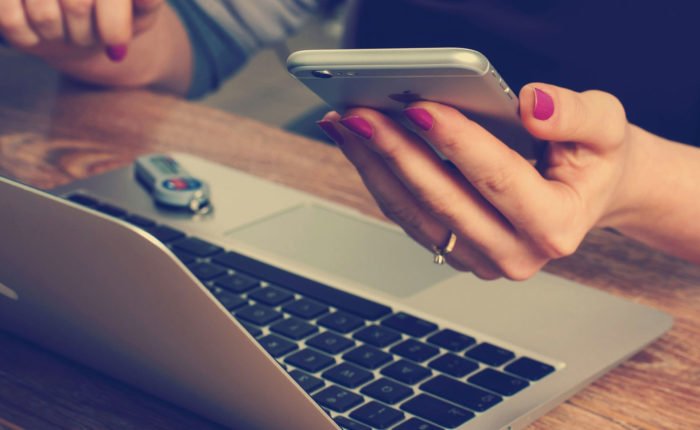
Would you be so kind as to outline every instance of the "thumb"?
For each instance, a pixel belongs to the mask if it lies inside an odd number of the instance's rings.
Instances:
[[[624,138],[628,127],[624,108],[618,99],[612,95],[602,91],[592,90],[579,93],[571,90],[543,83],[532,83],[523,87],[520,93],[520,109],[522,122],[527,130],[534,136],[542,140],[554,142],[572,142],[581,144],[596,152],[608,150],[620,144]]]

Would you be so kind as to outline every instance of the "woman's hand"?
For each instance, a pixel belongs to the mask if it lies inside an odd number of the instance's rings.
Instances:
[[[185,95],[190,85],[192,74],[192,49],[187,32],[174,9],[167,5],[165,0],[0,0],[0,35],[18,49],[41,58],[53,67],[74,78],[99,85],[115,87],[150,87]]]
[[[49,60],[66,60],[79,59],[104,52],[114,62],[122,61],[127,54],[128,46],[133,36],[144,32],[153,27],[165,0],[0,0],[0,35],[16,48]]]
[[[549,143],[545,156],[534,166],[477,124],[453,108],[432,102],[416,102],[403,112],[414,125],[414,131],[444,155],[450,162],[443,161],[418,137],[379,112],[365,108],[351,109],[341,118],[336,112],[329,113],[319,124],[339,145],[356,168],[385,215],[397,223],[414,239],[426,248],[444,247],[452,231],[457,237],[456,247],[446,257],[448,263],[459,270],[472,271],[482,279],[508,278],[520,281],[531,276],[550,260],[572,254],[592,227],[615,226],[633,211],[635,193],[631,192],[630,163],[636,162],[631,143],[642,130],[630,125],[620,102],[612,95],[598,91],[576,92],[540,83],[527,85],[520,93],[520,110],[523,124],[532,135]]]

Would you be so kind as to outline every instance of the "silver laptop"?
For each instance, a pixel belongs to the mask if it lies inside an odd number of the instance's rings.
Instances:
[[[315,197],[189,155],[176,154],[177,160],[211,186],[214,211],[197,217],[156,207],[129,167],[71,184],[48,194],[0,177],[0,226],[0,326],[234,429],[385,429],[406,430],[461,429],[521,429],[667,331],[673,322],[668,315],[542,272],[526,282],[486,281],[432,263],[431,254],[414,244],[395,227]]]

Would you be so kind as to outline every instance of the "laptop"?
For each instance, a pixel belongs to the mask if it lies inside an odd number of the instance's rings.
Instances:
[[[79,181],[46,193],[0,177],[2,241],[0,245],[0,327],[234,429],[348,429],[352,430],[521,429],[663,334],[673,324],[669,315],[543,272],[524,282],[486,281],[433,263],[430,253],[417,246],[396,227],[316,197],[184,153],[174,157],[192,174],[209,182],[214,210],[204,216],[171,211],[156,206],[129,167]]]

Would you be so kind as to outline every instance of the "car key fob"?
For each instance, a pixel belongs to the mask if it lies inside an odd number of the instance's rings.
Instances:
[[[184,209],[197,214],[207,213],[211,210],[210,193],[208,185],[203,181],[190,175],[173,157],[162,154],[149,154],[138,158],[133,165],[136,177],[147,189],[156,203],[163,206],[176,209]]]

